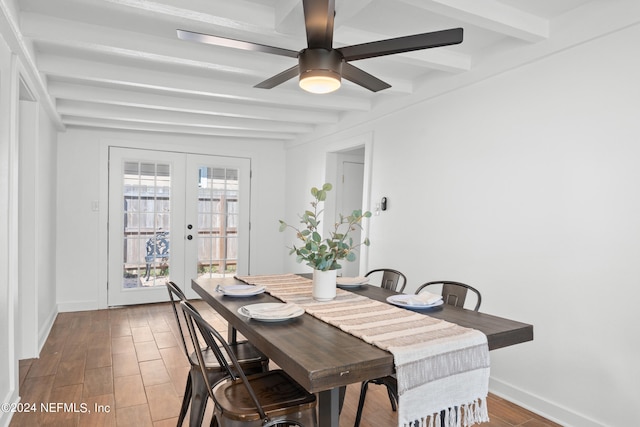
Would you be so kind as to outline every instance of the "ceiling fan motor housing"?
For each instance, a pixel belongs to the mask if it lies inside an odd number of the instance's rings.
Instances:
[[[299,78],[302,80],[310,75],[318,76],[321,75],[341,81],[343,58],[339,51],[319,48],[301,50],[298,57],[299,65]]]

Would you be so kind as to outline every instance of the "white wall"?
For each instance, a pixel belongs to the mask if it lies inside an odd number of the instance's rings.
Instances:
[[[335,181],[338,174],[338,153],[355,149],[363,149],[364,153],[365,164],[364,169],[363,202],[368,203],[370,194],[366,191],[370,184],[371,173],[370,160],[372,148],[372,133],[358,129],[354,132],[348,131],[340,134],[337,138],[323,141],[317,144],[298,145],[287,150],[286,183],[286,196],[284,216],[280,218],[290,224],[295,225],[299,223],[298,215],[311,208],[310,202],[314,199],[310,192],[311,187],[321,187],[326,181],[334,185],[334,189],[327,194],[327,199],[322,207],[324,211],[321,217],[321,229],[326,226],[337,221],[336,212],[337,207]],[[294,230],[287,229],[282,235],[284,260],[282,270],[286,272],[300,273],[312,271],[310,267],[297,263],[294,256],[287,256],[289,249],[295,242]],[[363,275],[366,270],[368,247],[360,247],[361,255],[357,262]],[[368,229],[368,220],[363,220],[363,229]],[[339,212],[345,214],[348,212]]]
[[[637,424],[636,406],[639,401],[640,316],[636,306],[640,296],[640,166],[640,59],[634,41],[640,40],[640,27],[635,25],[467,87],[334,134],[287,150],[287,216],[300,211],[308,202],[308,188],[323,181],[325,146],[373,131],[372,204],[385,195],[389,200],[389,210],[371,218],[369,268],[388,266],[406,272],[409,292],[425,281],[441,279],[457,280],[477,286],[483,293],[482,311],[534,324],[535,341],[492,352],[492,390],[568,426],[624,426]],[[285,261],[285,270],[294,266],[291,258]]]
[[[57,188],[57,143],[58,131],[41,107],[38,116],[38,137],[37,154],[34,159],[35,167],[34,171],[36,184],[35,225],[37,231],[34,245],[36,249],[36,257],[34,261],[35,277],[37,286],[36,297],[38,310],[37,312],[38,352],[43,348],[58,311],[56,297],[56,263],[57,259],[56,248],[56,224],[57,214],[56,210]]]
[[[4,402],[14,402],[18,399],[17,380],[18,376],[14,342],[15,330],[14,308],[16,300],[16,285],[14,281],[17,273],[17,266],[12,266],[10,255],[18,246],[10,227],[15,226],[14,219],[17,207],[15,200],[10,194],[10,190],[14,185],[12,181],[15,156],[15,141],[12,137],[13,130],[12,126],[14,90],[12,91],[11,52],[0,33],[0,344],[0,399]],[[8,425],[11,415],[0,411],[0,426]]]
[[[87,310],[106,307],[107,259],[106,251],[107,243],[107,157],[109,144],[126,147],[189,152],[251,158],[253,174],[251,190],[251,249],[250,272],[254,274],[280,272],[283,255],[271,250],[273,239],[282,240],[278,232],[278,219],[282,216],[284,200],[282,188],[284,184],[284,150],[282,144],[268,141],[260,143],[232,140],[158,134],[126,133],[70,129],[59,136],[58,165],[58,219],[57,242],[58,263],[57,268],[57,299],[61,311]],[[100,212],[91,211],[92,201],[100,201]]]
[[[17,118],[19,154],[19,197],[18,228],[19,254],[18,297],[19,301],[18,324],[20,328],[16,336],[18,344],[17,357],[23,359],[38,357],[57,313],[57,307],[55,299],[55,241],[56,197],[56,144],[57,132],[50,120],[28,88],[28,84],[22,75],[19,93],[20,98]]]
[[[5,44],[4,25],[0,34],[0,349],[0,397],[4,403],[18,402],[18,358],[37,357],[45,341],[57,313],[55,294],[55,201],[56,193],[55,166],[57,130],[43,108],[19,56],[12,49],[16,42]],[[0,427],[9,424],[11,412],[0,412]],[[1,15],[0,24],[4,23],[5,15]]]

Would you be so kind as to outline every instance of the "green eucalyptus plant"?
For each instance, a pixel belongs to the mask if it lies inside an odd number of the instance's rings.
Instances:
[[[332,189],[331,183],[325,183],[321,189],[313,187],[310,194],[315,198],[311,203],[313,210],[307,210],[299,216],[302,227],[298,228],[281,220],[279,230],[282,232],[289,228],[293,229],[296,233],[296,237],[302,241],[302,245],[298,246],[294,245],[290,248],[290,255],[295,253],[298,264],[304,262],[309,266],[316,270],[324,271],[340,269],[342,267],[337,261],[344,260],[351,262],[357,258],[354,249],[362,245],[369,246],[369,239],[365,238],[362,242],[354,242],[349,233],[357,229],[362,229],[362,219],[371,217],[370,211],[354,210],[351,215],[345,216],[340,214],[339,219],[334,225],[327,238],[323,239],[319,231],[320,219],[323,209],[319,210],[320,204],[326,200],[326,193]]]

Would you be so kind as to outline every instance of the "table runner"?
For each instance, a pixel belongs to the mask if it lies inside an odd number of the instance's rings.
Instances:
[[[312,296],[312,280],[293,274],[282,275],[238,276],[237,279],[249,284],[265,286],[268,293],[282,301],[295,303],[304,308],[307,313],[393,354],[398,385],[398,427],[427,427],[440,426],[442,412],[445,426],[468,426],[489,420],[486,402],[489,374],[489,352],[486,336],[481,332],[378,301],[340,289],[334,300],[326,302],[315,301]]]

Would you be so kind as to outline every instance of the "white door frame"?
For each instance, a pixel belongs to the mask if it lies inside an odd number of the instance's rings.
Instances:
[[[109,232],[108,237],[109,255],[107,259],[108,265],[108,305],[112,306],[153,302],[168,300],[168,293],[166,287],[156,286],[147,288],[141,287],[122,291],[122,246],[123,214],[122,210],[123,190],[122,179],[124,162],[146,160],[151,163],[160,163],[170,165],[171,187],[169,219],[169,228],[172,232],[171,238],[171,249],[177,253],[184,253],[184,239],[180,234],[176,236],[174,230],[178,230],[179,223],[184,223],[184,218],[180,217],[182,210],[178,207],[182,207],[186,204],[184,199],[186,156],[182,153],[153,150],[144,150],[132,148],[111,147],[109,154],[109,179],[110,183],[108,208],[109,214]],[[176,277],[184,277],[183,271],[175,271]],[[172,263],[170,271],[174,272],[174,265],[181,266],[180,262]]]
[[[198,274],[196,263],[186,266],[185,261],[191,258],[198,259],[198,205],[189,201],[198,201],[198,190],[196,186],[199,167],[208,167],[232,169],[238,169],[240,203],[238,221],[238,225],[243,227],[239,234],[237,274],[247,274],[249,270],[250,223],[250,174],[251,162],[249,158],[227,156],[212,154],[200,154],[134,147],[109,146],[110,169],[107,173],[107,179],[112,181],[113,188],[108,191],[109,203],[106,215],[113,215],[109,227],[115,233],[107,236],[109,244],[115,251],[109,250],[107,260],[108,279],[110,288],[106,296],[108,306],[141,303],[166,300],[169,296],[164,286],[127,290],[122,293],[121,272],[121,263],[116,260],[111,266],[109,257],[121,258],[122,236],[119,231],[123,228],[121,208],[122,198],[122,187],[119,183],[122,176],[122,163],[128,159],[134,161],[147,160],[152,163],[171,164],[171,204],[169,217],[171,234],[170,239],[170,253],[174,254],[170,261],[170,279],[183,289],[190,299],[198,296],[191,290],[190,280]],[[175,254],[183,254],[185,259],[176,258]],[[192,224],[193,228],[189,231],[186,224]]]
[[[238,191],[240,200],[238,200],[239,212],[237,220],[239,225],[247,225],[238,236],[236,275],[249,275],[250,251],[250,200],[251,194],[250,190],[251,182],[250,174],[251,162],[248,158],[229,157],[223,156],[189,154],[187,158],[187,171],[195,171],[202,167],[213,166],[217,168],[235,169],[239,171],[239,187]],[[186,293],[188,298],[200,298],[191,288],[190,277],[198,277],[197,265],[185,265],[185,280],[189,280]],[[196,205],[187,203],[185,223],[194,225],[192,231],[198,232],[198,214]],[[195,241],[187,241],[185,247],[185,259],[198,259],[199,242],[196,235]],[[186,192],[186,200],[198,200],[198,188],[194,186],[188,186]],[[185,234],[191,234],[190,230],[184,229]],[[208,162],[214,160],[214,165]]]
[[[39,290],[40,278],[38,274],[40,251],[38,227],[38,204],[39,188],[37,182],[38,169],[34,159],[38,160],[38,127],[32,124],[38,122],[39,104],[29,88],[28,84],[20,75],[20,81],[18,108],[18,138],[19,176],[18,181],[19,217],[18,222],[19,256],[18,293],[20,321],[18,325],[17,346],[17,355],[19,359],[26,359],[39,357],[40,348],[39,313]]]
[[[373,148],[373,132],[368,132],[357,136],[345,138],[327,145],[326,154],[325,182],[329,182],[339,185],[337,179],[341,158],[340,154],[346,152],[361,148],[364,148],[364,166],[362,206],[364,210],[372,211],[371,204],[371,192]],[[324,224],[331,224],[335,222],[336,203],[338,190],[329,192],[325,203]],[[359,266],[359,270],[363,275],[368,269],[369,247],[362,245],[358,262]],[[362,223],[363,229],[362,236],[369,236],[370,223],[370,219],[365,218]]]

